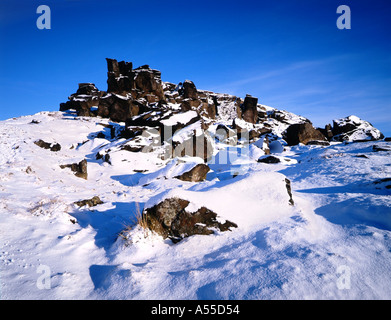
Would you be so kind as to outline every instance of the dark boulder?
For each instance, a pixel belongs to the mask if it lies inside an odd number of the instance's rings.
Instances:
[[[85,159],[77,163],[70,164],[64,165],[60,165],[60,169],[69,168],[74,172],[75,176],[82,178],[87,180],[88,175],[87,172],[87,162]]]
[[[90,207],[96,206],[100,204],[103,204],[103,202],[98,196],[94,196],[93,198],[74,202],[74,204],[75,204],[80,207],[88,205]]]
[[[182,94],[184,99],[191,99],[196,100],[198,99],[198,95],[197,90],[195,85],[192,81],[188,80],[185,80],[183,84],[183,87],[180,93]]]
[[[272,155],[270,155],[268,156],[259,158],[257,161],[257,162],[262,163],[272,164],[279,163],[281,162],[279,158]]]
[[[33,143],[40,147],[46,149],[50,149],[50,151],[56,152],[61,150],[61,145],[57,143],[49,143],[44,141],[40,139],[36,141]]]
[[[176,178],[183,181],[196,182],[200,182],[205,180],[207,174],[210,170],[209,166],[204,164],[197,164],[195,167],[188,171],[180,175],[175,177]]]
[[[227,220],[225,223],[220,223],[217,219],[217,214],[203,206],[195,212],[188,212],[186,209],[190,203],[189,201],[177,198],[169,198],[150,208],[143,211],[143,221],[145,221],[146,227],[160,235],[164,238],[169,238],[175,243],[180,241],[184,238],[194,235],[209,235],[214,233],[213,229],[217,229],[221,231],[226,231],[233,227],[237,228],[236,224]]]
[[[306,123],[293,124],[288,127],[284,133],[284,138],[289,146],[296,145],[300,143],[306,144],[311,141],[327,141],[325,137],[319,130],[315,129],[311,123],[305,122]]]

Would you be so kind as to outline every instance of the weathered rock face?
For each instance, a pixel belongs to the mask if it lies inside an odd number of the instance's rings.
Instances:
[[[157,70],[152,69],[147,65],[145,65],[133,70],[134,76],[134,91],[132,92],[133,98],[137,99],[144,98],[150,103],[157,102],[164,99],[164,95],[163,90],[161,78],[161,72]]]
[[[196,100],[198,99],[198,95],[196,87],[193,82],[189,80],[185,80],[183,84],[183,88],[181,92],[183,96],[184,99],[191,99]]]
[[[249,95],[247,95],[244,101],[242,113],[242,119],[246,121],[254,124],[257,122],[258,116],[257,106],[258,102],[258,98],[255,98]]]
[[[133,100],[128,96],[126,97],[114,94],[110,94],[100,99],[97,114],[102,117],[108,117],[114,121],[119,122],[125,122],[131,118],[139,113],[140,109],[139,104]]]
[[[217,214],[203,206],[195,212],[188,212],[186,209],[190,203],[189,201],[177,198],[169,198],[150,208],[143,211],[143,218],[146,223],[148,228],[162,236],[164,238],[170,238],[174,243],[178,242],[184,238],[194,235],[208,235],[214,233],[213,228],[219,229],[221,231],[225,231],[238,227],[235,223],[228,221],[221,223],[217,220]]]
[[[117,60],[113,59],[106,58],[108,71],[108,81],[107,79],[108,88],[107,92],[119,93],[130,92],[133,86],[133,80],[132,63],[128,62],[122,61],[118,63]]]
[[[175,177],[176,178],[183,181],[196,182],[200,182],[205,180],[207,174],[210,170],[209,166],[204,164],[197,164],[196,166],[189,171],[188,171],[184,173],[179,176]]]
[[[311,141],[326,141],[325,136],[318,130],[313,127],[311,123],[305,122],[307,123],[293,124],[288,127],[284,134],[284,138],[290,146],[299,144],[300,143],[306,144]]]

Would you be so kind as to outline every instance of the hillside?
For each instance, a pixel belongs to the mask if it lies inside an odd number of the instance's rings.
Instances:
[[[132,63],[108,59],[108,91],[100,91],[93,83],[82,83],[57,112],[43,112],[0,122],[0,294],[2,299],[391,299],[391,143],[369,123],[352,115],[342,119],[333,119],[323,128],[315,128],[308,118],[260,104],[257,98],[249,95],[243,98],[199,89],[189,80],[174,84],[162,81],[160,72],[146,65],[133,69]]]

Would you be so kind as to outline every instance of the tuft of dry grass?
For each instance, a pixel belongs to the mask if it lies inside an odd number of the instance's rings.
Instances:
[[[149,230],[148,219],[147,221],[147,216],[142,213],[144,212],[140,211],[140,210],[138,202],[136,202],[136,225],[138,225],[144,229],[145,230]]]
[[[124,224],[124,229],[119,232],[118,236],[124,240],[126,246],[131,245],[132,241],[129,236],[130,233],[134,228],[141,227],[144,233],[143,235],[146,239],[150,233],[152,231],[149,225],[149,223],[146,215],[144,215],[142,211],[140,209],[138,202],[136,202],[136,212],[135,216],[132,220],[132,223],[128,224]]]

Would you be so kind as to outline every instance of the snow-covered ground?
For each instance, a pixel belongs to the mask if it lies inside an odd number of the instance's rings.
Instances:
[[[391,299],[391,190],[386,178],[391,178],[391,151],[373,151],[373,145],[391,150],[391,142],[377,141],[345,144],[336,142],[327,147],[301,145],[287,148],[278,156],[289,160],[274,164],[257,163],[254,159],[263,153],[252,145],[245,157],[228,164],[213,163],[205,182],[186,182],[172,178],[197,163],[196,159],[161,159],[154,153],[131,152],[114,148],[117,142],[96,136],[110,120],[98,118],[74,118],[70,113],[43,112],[38,114],[0,122],[0,299]],[[239,225],[231,231],[188,237],[176,244],[135,226],[137,213],[171,195],[190,200],[193,208],[204,206],[216,212],[221,220],[227,219]],[[60,165],[78,162],[84,159],[88,161],[88,180],[76,177],[69,168],[60,169]],[[73,202],[98,196],[104,203],[94,207],[78,207]],[[39,139],[62,146],[56,153],[33,144]],[[284,177],[291,179],[294,206],[289,206]],[[111,147],[110,164],[96,157],[96,152]]]

